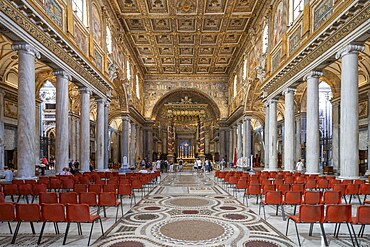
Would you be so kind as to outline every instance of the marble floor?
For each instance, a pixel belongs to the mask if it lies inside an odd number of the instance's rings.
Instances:
[[[95,225],[91,242],[93,246],[231,246],[298,246],[294,225],[291,224],[288,233],[288,237],[285,237],[286,222],[282,220],[281,211],[275,216],[275,207],[266,206],[266,222],[258,214],[258,207],[255,198],[249,198],[249,208],[243,204],[243,195],[240,191],[235,198],[230,188],[224,187],[215,180],[213,174],[202,175],[191,172],[184,172],[180,174],[163,174],[159,185],[155,187],[145,196],[141,198],[141,193],[137,193],[137,204],[131,208],[129,199],[123,199],[124,216],[115,223],[115,209],[110,207],[107,211],[107,217],[102,217],[105,235],[101,236],[99,224]],[[6,223],[0,223],[0,246],[27,246],[37,245],[38,234],[42,223],[35,224],[36,235],[32,235],[30,225],[26,223],[22,225],[15,245],[10,244],[12,236]],[[325,246],[318,226],[314,227],[313,236],[308,236],[309,224],[298,225],[302,246]],[[83,235],[78,235],[76,225],[72,224],[67,241],[68,246],[86,246],[90,229],[90,224],[82,224]],[[62,234],[56,235],[52,223],[46,226],[44,237],[40,246],[62,246],[65,224],[60,224],[60,230]],[[334,225],[325,225],[325,229],[330,246],[352,246],[347,230],[344,226],[341,228],[339,240],[333,237]],[[361,246],[370,246],[370,228],[366,228],[365,237],[359,239]],[[286,210],[288,214],[294,212],[289,206]],[[92,214],[96,213],[96,209],[92,208]],[[16,223],[12,223],[13,231]],[[354,227],[357,232],[358,227]]]

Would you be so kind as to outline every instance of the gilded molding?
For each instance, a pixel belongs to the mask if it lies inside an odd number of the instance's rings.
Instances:
[[[357,54],[364,51],[365,47],[362,45],[352,44],[350,44],[344,47],[336,53],[336,59],[342,58],[344,56],[350,54]]]
[[[104,80],[100,83],[98,79],[91,74],[93,70],[90,66],[86,64],[82,65],[78,63],[74,57],[73,57],[64,49],[39,26],[34,23],[31,18],[26,16],[13,4],[8,0],[2,0],[0,3],[0,11],[3,13],[28,34],[32,37],[65,63],[78,74],[82,76],[85,80],[89,82],[96,88],[100,91],[105,94],[109,91],[110,87],[106,82],[103,86]]]
[[[40,53],[31,45],[25,42],[17,42],[11,45],[12,49],[13,50],[19,52],[23,52],[33,56],[38,59],[42,58],[41,57]]]

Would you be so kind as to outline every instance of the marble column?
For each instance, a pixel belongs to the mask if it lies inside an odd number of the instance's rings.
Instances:
[[[320,153],[319,132],[319,84],[320,80],[318,79],[324,74],[317,71],[310,71],[304,78],[307,82],[307,118],[306,116],[307,122],[306,153],[306,174],[319,174],[319,157]]]
[[[124,157],[126,157],[126,161],[129,162],[129,125],[130,123],[129,118],[127,115],[123,115],[122,118],[122,125],[121,144],[121,155],[120,160],[123,165],[124,163]]]
[[[283,91],[283,93],[285,97],[285,105],[284,128],[285,131],[284,134],[284,170],[289,171],[293,171],[294,169],[294,94],[295,90],[290,88],[289,88]]]
[[[131,128],[130,145],[130,149],[131,147],[130,154],[130,165],[134,165],[136,161],[136,145],[137,133],[136,128],[137,128],[135,123],[133,122],[131,122]]]
[[[69,139],[68,112],[68,83],[71,79],[69,74],[62,70],[58,70],[53,73],[56,77],[56,131],[55,154],[55,171],[57,174],[61,173],[64,167],[68,167],[68,157],[69,151],[68,147],[69,143]]]
[[[36,158],[35,156],[36,142],[35,143],[36,138],[35,103],[35,58],[40,58],[40,53],[32,46],[26,43],[16,43],[12,45],[12,49],[18,52],[18,114],[17,137],[17,174],[18,178],[27,179],[33,178],[35,175],[35,166],[34,162]]]
[[[162,141],[162,145],[163,143],[162,148],[162,153],[164,153],[164,154],[168,152],[167,141],[168,140],[167,133],[165,132],[163,132]]]
[[[243,145],[242,132],[243,132],[242,130],[243,126],[242,121],[239,121],[237,125],[237,157],[238,159],[242,157],[243,155]]]
[[[75,140],[76,150],[76,158],[79,162],[81,160],[80,155],[80,140],[79,142],[80,138],[80,119],[81,118],[77,117],[75,119],[75,130],[76,136]]]
[[[340,126],[339,121],[340,109],[340,105],[339,101],[335,101],[337,102],[332,102],[332,125],[333,123],[332,130],[332,150],[333,164],[333,168],[336,174],[339,175],[340,173],[340,154],[339,149],[340,145],[339,140],[339,132]]]
[[[243,156],[247,158],[248,158],[248,165],[251,165],[251,160],[250,160],[252,148],[252,137],[251,120],[251,116],[245,116],[244,119],[244,139],[243,152]]]
[[[295,139],[296,137],[295,144],[296,149],[295,152],[295,157],[296,155],[295,161],[298,162],[301,158],[301,128],[302,130],[301,123],[301,118],[300,114],[297,114],[296,119],[296,130]]]
[[[148,157],[148,161],[151,162],[153,161],[153,130],[151,126],[147,131],[147,143],[146,148],[147,146],[147,151],[146,156]]]
[[[233,152],[234,154],[233,145],[233,127],[230,127],[229,132],[229,139],[228,144],[229,142],[228,149],[229,153],[228,162],[233,162]]]
[[[3,174],[4,170],[5,163],[4,158],[5,137],[4,132],[4,123],[3,114],[4,104],[3,106],[4,98],[4,92],[2,91],[0,91],[0,174]]]
[[[79,138],[80,146],[80,160],[81,170],[84,172],[89,172],[90,170],[90,115],[90,97],[91,93],[90,89],[84,87],[79,89],[81,101],[80,124],[80,140]]]
[[[270,171],[274,171],[278,170],[277,163],[278,158],[277,141],[277,100],[273,99],[269,101],[269,149],[269,169]]]
[[[110,144],[109,125],[108,119],[109,107],[109,102],[105,102],[104,107],[104,169],[108,169],[109,155]]]
[[[68,124],[70,128],[69,129],[69,152],[69,160],[75,160],[75,146],[74,148],[76,135],[75,132],[75,125],[73,117],[70,112],[68,119]]]
[[[100,98],[96,99],[97,109],[96,126],[96,130],[95,139],[96,143],[95,162],[96,166],[99,172],[104,170],[104,118],[104,108],[105,100]]]
[[[199,118],[199,153],[199,158],[203,161],[205,157],[205,122],[204,124],[205,118],[205,113],[203,110]]]
[[[237,131],[238,127],[239,126],[235,125],[233,127],[233,144],[232,155],[233,153],[232,159],[232,163],[234,160],[234,156],[236,153],[236,159],[238,156],[238,148],[237,144],[238,146]]]
[[[269,104],[266,100],[266,102],[264,102],[265,116],[264,136],[264,169],[267,170],[269,169],[269,116],[270,112],[269,108]]]
[[[336,58],[341,58],[342,61],[341,66],[341,91],[340,114],[340,177],[344,179],[356,179],[359,175],[359,130],[358,107],[358,53],[364,50],[364,46],[351,44],[345,47],[337,53]]]
[[[222,128],[220,128],[219,133],[219,150],[220,160],[225,159],[226,161],[225,156],[226,154],[225,149],[226,145],[225,140],[225,130]]]
[[[39,164],[41,156],[40,151],[40,137],[42,136],[41,132],[41,128],[40,123],[41,125],[40,106],[42,101],[39,99],[37,99],[36,102],[36,109],[35,113],[36,125],[35,123],[36,129],[36,138],[35,143],[36,141],[35,155],[35,163],[38,164]]]

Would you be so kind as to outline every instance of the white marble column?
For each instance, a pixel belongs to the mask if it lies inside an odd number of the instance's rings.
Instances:
[[[233,156],[234,152],[233,147],[233,127],[231,126],[229,130],[229,143],[228,141],[229,145],[228,144],[229,151],[228,149],[229,153],[228,162],[231,163],[229,162],[233,162]]]
[[[278,159],[277,140],[277,100],[273,99],[269,101],[269,152],[269,169],[270,171],[274,171],[278,170],[277,163]]]
[[[269,105],[267,101],[265,103],[264,101],[265,116],[264,135],[264,169],[267,170],[269,169]]]
[[[243,152],[243,156],[247,158],[248,158],[248,165],[251,165],[251,159],[250,161],[252,146],[252,137],[251,120],[251,116],[245,116],[243,126],[244,124],[244,139]]]
[[[339,149],[340,145],[339,140],[339,132],[340,126],[339,121],[340,105],[339,101],[335,101],[337,102],[332,102],[332,125],[333,123],[332,130],[332,150],[333,164],[333,168],[336,174],[340,175],[340,154]]]
[[[364,50],[364,46],[349,44],[337,53],[336,58],[342,58],[341,69],[341,91],[340,114],[340,177],[346,179],[356,179],[359,175],[359,130],[358,107],[358,53]]]
[[[17,178],[28,179],[35,177],[35,158],[36,140],[35,99],[35,58],[40,58],[40,53],[32,46],[26,43],[16,43],[12,45],[12,49],[18,52],[18,114],[17,137]]]
[[[136,161],[137,157],[136,156],[137,150],[136,150],[137,132],[137,128],[135,123],[133,122],[131,122],[131,128],[130,145],[130,149],[131,147],[130,154],[130,165],[134,165]]]
[[[104,108],[105,100],[100,98],[96,99],[97,109],[96,126],[96,130],[95,139],[96,143],[95,162],[96,166],[99,172],[104,170]]]
[[[74,138],[75,140],[74,125],[73,118],[71,114],[71,112],[68,117],[68,126],[70,127],[69,130],[69,158],[70,160],[74,160]]]
[[[153,161],[153,129],[151,126],[147,131],[147,151],[146,156],[148,157],[148,161],[151,162]]]
[[[79,88],[81,100],[80,128],[80,140],[79,138],[80,146],[80,160],[81,170],[85,172],[89,172],[90,170],[90,115],[90,97],[91,93],[90,89],[89,89],[85,87],[80,89]]]
[[[294,94],[295,90],[290,88],[284,90],[283,94],[285,97],[285,106],[284,127],[284,131],[285,129],[284,136],[284,170],[289,171],[293,171],[294,169]]]
[[[225,140],[225,132],[224,128],[220,128],[219,133],[219,148],[220,160],[225,159],[226,161],[225,156],[226,153],[225,150],[226,145]]]
[[[121,162],[123,165],[123,157],[126,157],[128,162],[129,160],[129,151],[128,153],[129,147],[129,117],[125,115],[123,116],[122,117],[122,123],[121,148],[121,155],[122,157],[120,157]]]
[[[69,143],[69,139],[68,110],[68,83],[71,78],[69,74],[62,70],[58,70],[53,73],[56,77],[56,132],[55,155],[55,171],[57,174],[61,173],[64,167],[68,167],[68,163],[69,151],[68,147]]]
[[[242,128],[243,128],[242,121],[239,121],[237,125],[237,157],[238,159],[242,157],[243,155],[243,146],[242,131],[243,133]]]
[[[297,114],[296,119],[296,123],[295,146],[296,147],[295,154],[296,158],[295,159],[296,162],[301,159],[301,128],[302,130],[301,123],[301,115],[299,114]]]
[[[236,157],[238,157],[238,146],[237,131],[238,127],[239,126],[235,125],[233,127],[233,149],[232,153],[233,151],[232,161],[234,161],[234,157],[235,151],[236,149]]]
[[[4,92],[2,91],[0,91],[0,174],[3,174],[4,170],[5,163],[4,156],[5,139],[4,130],[4,123],[3,114],[4,104],[3,106],[4,98]]]
[[[307,123],[306,154],[306,174],[319,174],[319,157],[320,153],[319,132],[319,78],[324,74],[317,71],[310,71],[304,78],[307,82]]]
[[[108,119],[109,107],[109,102],[105,102],[104,105],[104,169],[108,169],[109,155],[110,144],[109,125]]]

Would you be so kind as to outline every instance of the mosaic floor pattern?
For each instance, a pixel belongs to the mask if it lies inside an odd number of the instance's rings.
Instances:
[[[106,232],[106,236],[94,244],[97,246],[178,246],[296,246],[277,230],[222,189],[210,179],[201,175],[189,173],[180,175],[169,175],[153,190]]]

